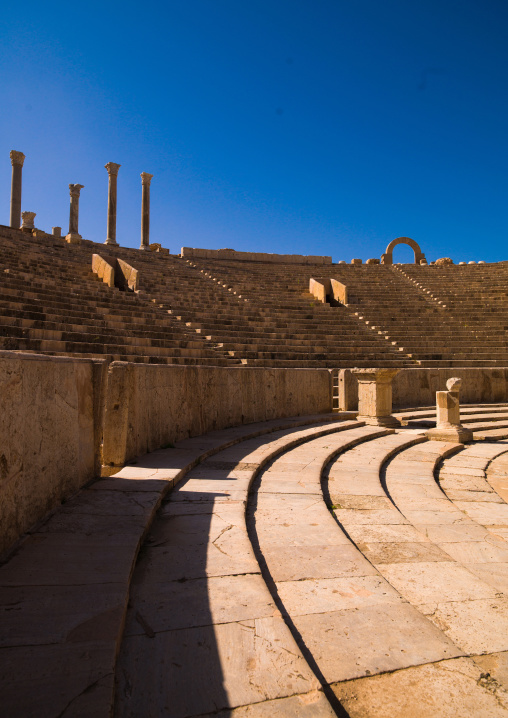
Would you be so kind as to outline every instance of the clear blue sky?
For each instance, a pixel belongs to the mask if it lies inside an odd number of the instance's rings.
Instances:
[[[53,224],[68,228],[68,183],[81,183],[80,228],[82,236],[102,243],[106,236],[107,192],[106,161],[120,162],[117,237],[122,245],[137,247],[140,240],[141,171],[153,173],[151,239],[178,253],[182,245],[284,253],[331,254],[334,260],[379,257],[390,240],[403,234],[417,240],[429,259],[450,255],[454,260],[508,260],[508,91],[508,4],[502,0],[205,0],[45,2],[4,3],[0,29],[0,223],[9,224],[10,149],[25,152],[23,210],[37,211],[36,226],[48,230]],[[405,261],[411,250],[396,249],[395,261]]]

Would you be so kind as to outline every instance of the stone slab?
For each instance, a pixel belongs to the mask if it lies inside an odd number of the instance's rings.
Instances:
[[[328,682],[330,683],[398,669],[409,666],[458,656],[463,653],[449,639],[414,608],[408,604],[397,602],[341,611],[295,617],[294,622]]]
[[[280,718],[334,718],[336,714],[323,694],[317,690],[310,693],[293,696],[272,701],[266,701],[235,709],[224,711],[214,714],[214,718],[272,718],[276,716]],[[205,718],[204,714],[195,718]]]
[[[488,652],[508,651],[508,599],[499,596],[493,599],[469,600],[456,602],[441,603],[427,607],[429,619],[466,652],[470,654],[478,654]]]
[[[406,601],[390,585],[387,581],[380,576],[365,576],[358,577],[300,580],[277,583],[277,590],[286,610],[291,617],[313,613],[322,613],[382,604],[393,604]]]
[[[145,636],[135,636],[130,639],[128,653],[120,656],[118,676],[117,709],[120,715],[148,715],[152,718],[161,718],[170,714],[172,718],[185,718],[274,699],[317,690],[320,685],[307,665],[282,618],[274,617],[159,633],[152,638]]]
[[[154,585],[144,582],[139,586],[139,590],[133,590],[130,599],[131,606],[125,635],[140,635],[146,632],[144,625],[148,625],[153,632],[158,633],[164,631],[240,621],[251,619],[276,616],[280,614],[273,601],[264,581],[260,575],[242,575],[240,576],[222,576],[190,580],[183,582],[160,582]],[[137,620],[136,614],[142,616],[142,621]]]
[[[458,658],[450,660],[412,667],[381,675],[344,682],[333,686],[334,692],[351,718],[438,718],[462,718],[477,716],[483,718],[504,718],[508,709],[507,695],[502,691],[496,690],[492,691],[481,685],[481,671],[469,658]]]
[[[413,604],[447,601],[464,601],[472,599],[490,598],[495,596],[495,590],[473,575],[463,567],[453,562],[420,562],[416,563],[403,563],[383,564],[382,569],[383,576],[404,596]]]
[[[361,554],[352,544],[336,545],[325,545],[289,547],[277,546],[263,548],[263,555],[269,567],[270,575],[274,581],[294,581],[312,578],[333,578],[338,577],[376,575],[377,571]]]
[[[358,547],[366,558],[375,565],[380,564],[385,564],[415,562],[450,561],[451,557],[437,546],[426,542],[393,542],[359,543]]]

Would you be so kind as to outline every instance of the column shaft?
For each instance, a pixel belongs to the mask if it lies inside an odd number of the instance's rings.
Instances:
[[[149,249],[150,217],[150,183],[153,176],[154,175],[145,172],[141,173],[142,183],[142,200],[141,223],[141,242],[140,249],[145,250]]]
[[[22,187],[22,169],[25,156],[23,153],[12,150],[10,155],[12,166],[11,198],[10,205],[10,227],[19,229],[21,225],[21,209]]]
[[[79,204],[80,190],[85,186],[78,184],[69,184],[70,196],[69,232],[65,239],[70,243],[79,243],[81,236],[79,233]]]
[[[107,237],[104,244],[117,244],[116,237],[116,226],[117,204],[117,181],[118,171],[121,165],[110,162],[104,165],[108,172],[109,179],[108,184],[108,207],[107,230]]]

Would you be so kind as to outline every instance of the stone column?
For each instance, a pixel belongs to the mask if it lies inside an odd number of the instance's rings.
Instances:
[[[22,222],[21,229],[26,232],[31,233],[34,228],[34,221],[36,214],[35,212],[23,211],[21,217],[22,215]]]
[[[459,378],[450,378],[446,383],[448,391],[436,391],[436,427],[426,432],[427,437],[434,440],[453,441],[460,443],[468,442],[473,440],[473,432],[460,424],[460,407],[459,394],[462,380]]]
[[[395,369],[355,369],[350,370],[358,381],[358,420],[363,421],[367,424],[388,427],[395,427],[400,426],[400,422],[392,415],[392,380],[399,370]]]
[[[69,227],[69,231],[65,239],[69,244],[80,244],[81,236],[78,231],[79,215],[79,206],[80,190],[85,186],[78,184],[69,184],[70,196],[70,206]]]
[[[116,225],[117,203],[117,178],[119,169],[122,165],[110,162],[105,165],[109,177],[108,192],[108,208],[107,231],[107,237],[105,241],[105,244],[117,245],[116,236]]]
[[[10,157],[12,165],[11,199],[10,204],[10,227],[19,229],[21,224],[21,208],[22,186],[22,169],[25,158],[25,155],[21,152],[12,150],[10,153]]]
[[[57,227],[52,227],[52,235],[57,237],[61,237],[61,227],[55,226]]]
[[[149,250],[149,239],[150,217],[150,185],[153,175],[145,172],[141,172],[142,184],[142,201],[141,224],[141,241],[140,250]]]

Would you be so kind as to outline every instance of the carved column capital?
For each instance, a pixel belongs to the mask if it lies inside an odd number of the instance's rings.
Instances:
[[[12,166],[17,165],[23,167],[24,159],[25,161],[25,156],[22,152],[13,150],[11,150],[10,153],[10,157],[12,165]]]
[[[80,190],[85,187],[84,186],[79,184],[69,184],[70,196],[73,197],[78,197],[79,199],[80,194]]]
[[[141,176],[142,180],[142,185],[146,186],[150,186],[151,181],[153,177],[153,175],[145,172],[142,172],[140,176]]]
[[[113,162],[109,162],[105,165],[105,169],[108,171],[108,175],[112,176],[116,176],[118,173],[119,169],[122,165]]]

